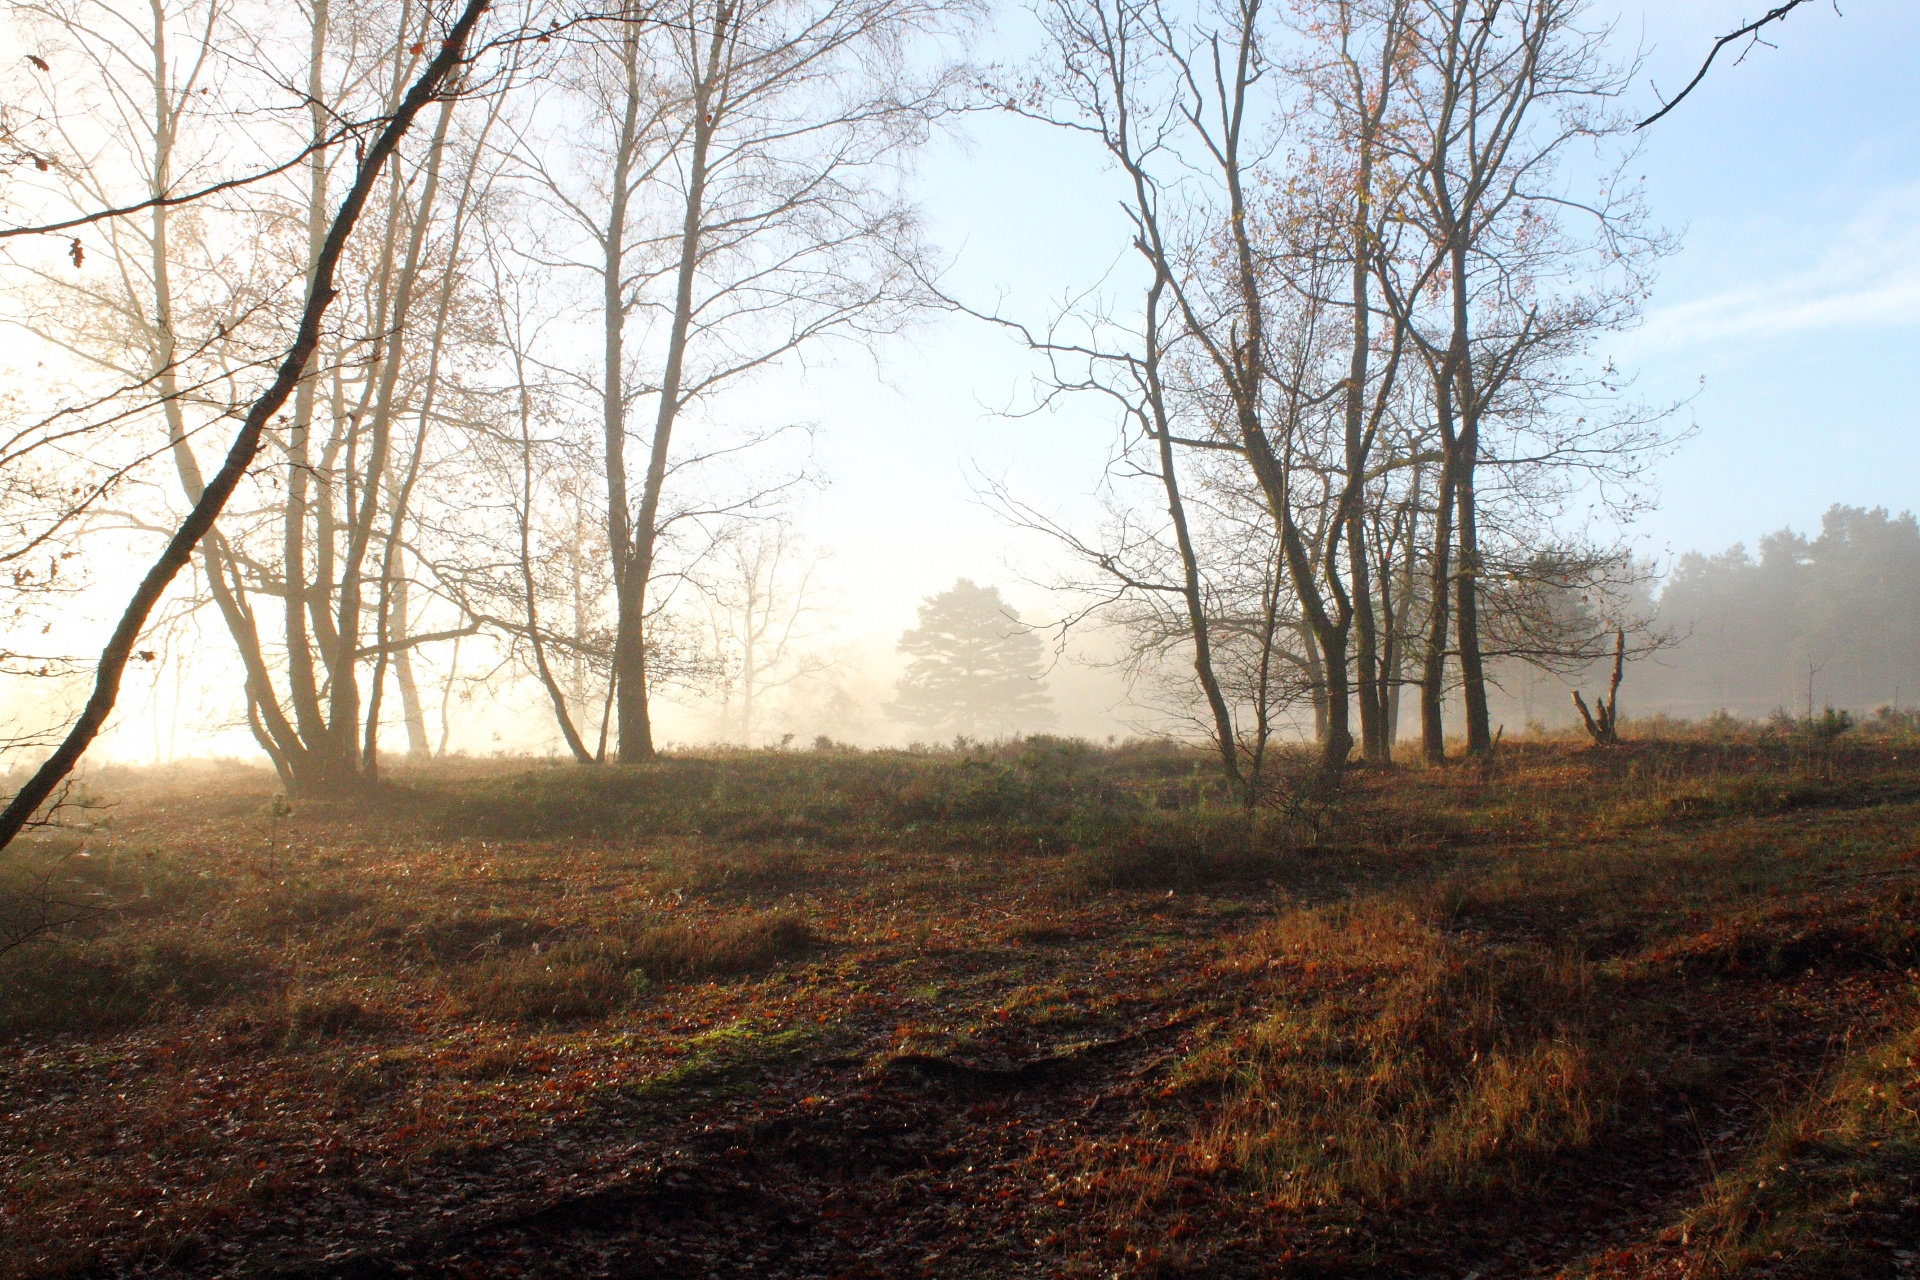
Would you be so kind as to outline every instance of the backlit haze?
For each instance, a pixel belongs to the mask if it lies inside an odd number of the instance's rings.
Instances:
[[[1785,526],[1817,533],[1821,513],[1835,502],[1900,511],[1919,504],[1920,416],[1911,387],[1920,309],[1920,6],[1900,0],[1853,0],[1839,15],[1829,6],[1804,7],[1739,62],[1728,55],[1684,105],[1645,134],[1639,164],[1654,220],[1682,236],[1683,250],[1665,262],[1641,327],[1610,340],[1618,363],[1650,402],[1681,400],[1694,431],[1658,469],[1659,502],[1628,531],[1643,555],[1667,566],[1685,550],[1719,551]],[[1048,589],[1063,565],[1043,538],[1008,527],[976,497],[981,476],[1000,480],[1027,502],[1071,522],[1097,519],[1095,492],[1116,431],[1106,407],[1089,399],[1031,414],[1033,361],[1010,336],[976,320],[936,316],[870,353],[843,347],[812,352],[808,366],[770,375],[716,409],[745,421],[814,425],[813,468],[823,483],[800,500],[795,524],[822,556],[820,648],[857,704],[816,725],[797,713],[792,729],[877,744],[909,736],[881,710],[900,665],[893,646],[922,599],[963,577],[998,586],[1027,622],[1045,625],[1075,604]],[[948,267],[945,288],[974,307],[1035,323],[1115,269],[1125,235],[1114,198],[1115,178],[1087,143],[1002,113],[959,120],[917,162],[918,202]],[[1757,0],[1618,5],[1620,46],[1648,51],[1635,105],[1650,110],[1691,75],[1715,36],[1756,15]],[[101,755],[136,761],[200,753],[255,754],[243,727],[205,724],[193,689],[153,688],[151,670],[131,674],[119,724],[100,744]],[[1106,652],[1097,631],[1071,635],[1050,678],[1061,731],[1103,739],[1144,723],[1115,673],[1087,661]],[[558,741],[531,690],[512,700],[462,702],[451,711],[452,749],[553,751]],[[1007,8],[977,53],[1013,65],[1034,46],[1031,18]],[[712,709],[691,702],[659,705],[661,738],[686,744],[712,736]],[[215,616],[200,625],[200,644],[229,646]],[[95,572],[107,598],[115,575]]]

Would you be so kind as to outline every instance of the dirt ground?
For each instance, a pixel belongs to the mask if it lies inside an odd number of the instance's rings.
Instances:
[[[1337,807],[1229,856],[1186,858],[1166,830],[1049,841],[1026,827],[797,823],[795,831],[505,833],[461,806],[472,780],[420,778],[375,801],[287,802],[268,775],[229,768],[99,779],[104,825],[43,839],[37,856],[98,909],[0,964],[0,1270],[18,1276],[709,1276],[1888,1277],[1920,1275],[1920,765],[1891,745],[1825,758],[1638,743],[1611,752],[1511,747],[1498,766],[1358,774]],[[625,770],[594,786],[645,790],[655,775]]]

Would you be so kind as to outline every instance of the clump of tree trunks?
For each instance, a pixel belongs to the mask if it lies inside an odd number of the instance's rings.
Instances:
[[[1581,693],[1577,689],[1572,692],[1572,699],[1588,734],[1597,746],[1611,746],[1619,743],[1617,697],[1623,679],[1625,658],[1625,635],[1623,630],[1616,632],[1616,643],[1612,673],[1606,698],[1602,700],[1597,697],[1591,712]]]

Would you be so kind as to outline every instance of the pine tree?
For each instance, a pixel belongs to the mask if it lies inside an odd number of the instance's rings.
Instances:
[[[961,578],[951,589],[926,599],[918,611],[919,626],[903,634],[896,649],[910,659],[907,670],[897,682],[888,714],[926,731],[978,737],[1034,727],[1052,719],[1051,700],[1044,681],[1044,647],[1040,638],[1002,598],[996,587],[982,587]]]

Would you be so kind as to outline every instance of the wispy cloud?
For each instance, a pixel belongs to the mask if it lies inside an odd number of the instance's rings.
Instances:
[[[1737,339],[1771,338],[1862,328],[1880,329],[1920,324],[1920,182],[1880,193],[1843,226],[1828,245],[1794,245],[1784,232],[1773,244],[1754,244],[1756,280],[1688,301],[1654,307],[1632,343],[1644,352],[1710,345]]]

